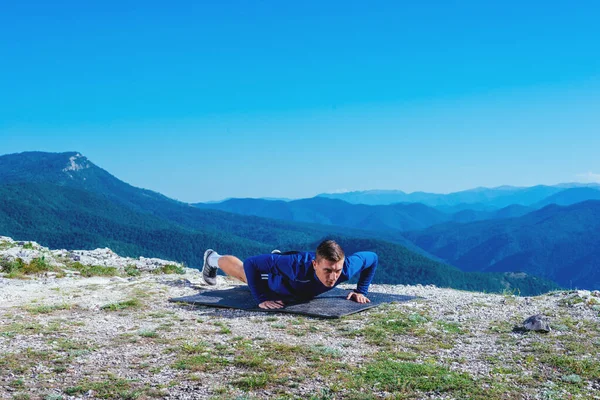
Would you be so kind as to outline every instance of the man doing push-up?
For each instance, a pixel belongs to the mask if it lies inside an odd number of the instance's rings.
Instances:
[[[207,249],[204,255],[203,276],[207,284],[216,285],[217,270],[221,269],[226,274],[247,283],[260,308],[275,309],[284,307],[286,302],[308,300],[333,288],[343,282],[360,273],[356,289],[348,294],[347,299],[362,303],[371,302],[366,296],[377,267],[378,257],[376,253],[367,251],[358,252],[346,257],[341,247],[333,240],[325,240],[317,247],[316,252],[295,252],[263,254],[247,258],[243,261],[233,255],[219,255],[214,249]]]

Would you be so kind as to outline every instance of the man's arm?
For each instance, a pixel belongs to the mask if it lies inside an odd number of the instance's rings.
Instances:
[[[357,288],[353,291],[364,295],[368,294],[368,290],[375,273],[378,263],[378,257],[376,253],[367,251],[360,252],[357,252],[348,257],[349,278],[360,272],[360,276],[357,284]]]

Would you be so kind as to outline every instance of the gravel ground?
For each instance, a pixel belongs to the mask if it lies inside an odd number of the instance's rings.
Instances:
[[[133,277],[39,277],[28,280],[0,278],[0,397],[4,399],[155,398],[182,399],[231,398],[483,398],[454,390],[423,390],[409,384],[393,390],[377,382],[358,387],[343,369],[353,367],[352,375],[372,366],[378,354],[397,360],[399,355],[414,364],[439,366],[467,377],[479,387],[493,387],[488,398],[558,399],[563,398],[600,398],[599,360],[600,336],[599,315],[600,293],[585,291],[560,291],[534,297],[469,292],[430,286],[372,285],[370,291],[420,296],[419,300],[382,306],[338,320],[324,320],[288,315],[191,306],[167,302],[168,298],[190,295],[207,288],[198,271],[185,268],[185,274],[145,274]],[[518,329],[526,318],[536,314],[543,314],[553,328],[549,333],[527,332]],[[190,353],[204,362],[201,366],[181,367]],[[311,352],[290,356],[288,348],[280,349],[277,345],[298,346]],[[135,299],[135,304],[112,311],[105,306]],[[278,380],[252,381],[263,372],[279,376]],[[240,283],[220,276],[217,289]],[[411,326],[403,330],[394,328],[400,317]],[[194,346],[205,346],[206,350],[195,350]]]

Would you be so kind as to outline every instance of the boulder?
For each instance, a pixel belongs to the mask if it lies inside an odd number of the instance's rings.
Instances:
[[[550,326],[546,318],[542,314],[538,314],[528,317],[523,323],[524,328],[529,331],[550,332],[551,330]]]

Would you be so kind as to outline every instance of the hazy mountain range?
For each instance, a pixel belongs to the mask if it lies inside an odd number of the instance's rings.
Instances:
[[[342,193],[324,193],[317,196],[334,199],[338,199],[355,204],[381,205],[397,203],[421,203],[443,211],[454,212],[465,209],[484,210],[497,209],[513,205],[531,206],[537,208],[543,206],[545,201],[552,196],[568,189],[600,189],[600,184],[594,183],[565,183],[551,186],[541,185],[530,187],[502,186],[494,188],[486,188],[482,187],[448,194],[440,194],[421,192],[406,193],[399,190],[379,190],[357,191]],[[573,201],[567,196],[563,201]]]
[[[509,218],[523,215],[534,210],[533,207],[514,205],[497,210],[486,211],[466,210],[451,213],[443,212],[420,203],[399,203],[387,205],[377,205],[351,204],[345,201],[317,196],[313,198],[288,201],[275,201],[247,198],[231,199],[218,203],[196,203],[192,206],[205,209],[216,209],[246,215],[251,215],[293,221],[309,222],[363,229],[379,232],[384,231],[404,231],[422,229],[445,222],[468,222],[486,219],[496,219]]]
[[[487,291],[518,290],[525,294],[538,293],[556,287],[551,281],[522,274],[465,272],[438,260],[394,230],[369,230],[336,225],[328,225],[243,215],[217,210],[202,209],[170,199],[156,192],[136,188],[121,181],[76,152],[59,153],[27,152],[0,157],[0,234],[23,240],[34,240],[46,246],[84,249],[108,246],[124,256],[153,256],[183,261],[190,265],[201,265],[204,250],[210,246],[223,254],[234,254],[241,258],[260,253],[269,252],[274,248],[303,250],[312,249],[324,238],[335,237],[347,251],[369,250],[378,251],[381,267],[374,281],[384,283],[419,283]]]

